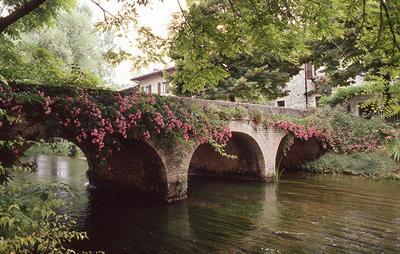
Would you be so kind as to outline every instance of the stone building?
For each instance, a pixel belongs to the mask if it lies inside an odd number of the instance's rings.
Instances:
[[[323,74],[316,70],[315,66],[311,64],[304,64],[301,70],[297,75],[293,76],[284,89],[287,91],[288,95],[284,97],[278,98],[272,101],[272,106],[293,108],[297,108],[301,109],[318,106],[318,102],[321,97],[321,94],[315,92],[316,86],[314,80],[319,77],[323,77]]]
[[[131,79],[132,82],[133,80],[136,84],[137,82],[136,90],[143,92],[162,95],[170,95],[171,93],[170,91],[168,82],[165,77],[165,74],[174,72],[175,68],[176,67],[169,67],[161,70],[156,69],[149,73],[137,76]]]

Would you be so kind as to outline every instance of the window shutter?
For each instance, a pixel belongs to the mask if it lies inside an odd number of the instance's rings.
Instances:
[[[161,84],[159,81],[158,86],[158,93],[160,96],[161,92]]]
[[[312,79],[314,76],[314,70],[313,72],[314,66],[310,63],[306,63],[305,66],[305,71],[306,79]]]
[[[168,90],[169,84],[168,82],[164,82],[165,90],[165,94],[168,94],[169,92],[169,88]]]

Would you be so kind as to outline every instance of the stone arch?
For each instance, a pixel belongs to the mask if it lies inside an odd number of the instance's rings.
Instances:
[[[298,138],[294,138],[293,144],[291,144],[288,151],[284,154],[285,143],[288,136],[285,136],[280,143],[277,150],[276,159],[276,169],[294,170],[298,170],[303,163],[307,161],[314,160],[321,156],[325,150],[322,145],[317,139],[313,138],[307,140],[302,140]]]
[[[60,132],[57,128],[49,129],[46,124],[36,123],[32,123],[14,130],[7,135],[14,136],[21,135],[26,141],[39,141],[40,139],[61,138],[73,143],[81,149],[87,160],[89,170],[88,172],[90,184],[96,187],[108,189],[127,191],[135,191],[133,192],[148,194],[157,198],[165,198],[168,192],[168,184],[165,164],[157,148],[150,142],[134,139],[124,140],[121,144],[120,150],[113,149],[113,154],[108,160],[110,168],[107,167],[107,163],[98,157],[98,151],[93,147],[88,144],[79,143],[66,133]],[[11,164],[15,162],[18,158],[13,155],[12,151],[0,151],[0,159],[4,165]],[[26,143],[19,147],[20,155],[28,149],[32,144]],[[4,157],[8,161],[3,161]]]
[[[236,158],[231,158],[225,157],[220,154],[209,144],[201,144],[194,151],[189,164],[189,174],[199,175],[207,175],[228,176],[237,178],[256,179],[260,179],[264,175],[265,167],[264,157],[260,147],[254,139],[246,133],[240,132],[232,132],[232,139],[227,143],[226,150],[228,154],[236,156]]]
[[[28,141],[38,141],[43,140],[47,141],[54,138],[60,138],[74,144],[82,151],[88,162],[89,167],[90,169],[91,159],[92,157],[88,148],[78,142],[63,133],[58,132],[54,132],[54,130],[50,130],[43,125],[39,123],[40,124],[33,124],[27,127],[15,130],[13,130],[6,135],[13,137],[21,136],[26,141],[17,147],[19,152],[17,157],[12,151],[8,150],[4,150],[0,151],[0,157],[2,162],[6,165],[12,164],[30,148],[34,145]]]
[[[252,123],[254,122],[242,120],[243,121],[231,121],[229,126],[232,132],[232,138],[227,145],[227,152],[237,155],[238,159],[230,159],[222,156],[216,152],[210,145],[203,144],[194,149],[188,167],[191,173],[197,174],[202,173],[208,174],[230,176],[261,180],[271,180],[275,173],[275,156],[278,145],[283,136],[283,133],[274,129],[267,129],[262,125]]]
[[[159,199],[165,199],[168,193],[168,189],[167,170],[164,161],[157,148],[152,143],[139,139],[129,139],[122,141],[119,150],[114,150],[111,156],[108,160],[109,165],[109,169],[102,167],[99,163],[96,168],[90,171],[90,183],[97,187],[116,190],[127,191],[143,194]]]

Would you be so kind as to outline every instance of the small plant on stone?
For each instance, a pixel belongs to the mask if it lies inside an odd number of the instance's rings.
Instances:
[[[252,121],[256,124],[258,124],[262,122],[263,118],[263,114],[260,110],[256,109],[254,110],[250,110],[249,113],[249,117],[251,121]]]

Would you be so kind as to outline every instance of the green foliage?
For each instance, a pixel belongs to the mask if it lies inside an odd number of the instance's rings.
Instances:
[[[239,98],[253,100],[263,96],[271,99],[282,95],[281,89],[291,76],[298,72],[297,50],[301,49],[301,45],[298,27],[287,24],[290,19],[277,5],[275,10],[269,6],[260,2],[251,3],[243,1],[213,1],[204,1],[190,6],[189,12],[184,13],[184,22],[174,21],[171,26],[171,30],[175,31],[171,44],[170,55],[178,67],[172,81],[177,85],[176,89],[179,94],[185,94],[186,90],[209,98],[230,99]]]
[[[389,156],[391,156],[395,161],[400,162],[400,142],[398,139],[389,143],[388,148],[387,146]]]
[[[347,87],[341,87],[337,89],[329,96],[323,96],[319,102],[323,105],[328,105],[332,107],[342,103],[348,100],[349,99],[365,94],[366,90],[366,86],[349,86]]]
[[[187,75],[187,66],[177,66],[177,70],[172,76],[172,83],[174,83],[174,94],[186,96],[193,95],[208,99],[218,99],[234,101],[238,100],[245,101],[267,101],[287,94],[283,89],[292,75],[297,74],[299,69],[296,63],[288,61],[281,60],[270,54],[242,54],[232,57],[218,58],[213,65],[224,65],[228,75],[223,79],[219,81],[217,85],[210,87],[208,83],[204,88],[197,92],[191,92],[184,86],[187,82],[185,75]],[[180,58],[179,53],[176,53],[175,57]]]
[[[42,26],[51,24],[61,11],[65,10],[69,10],[76,5],[76,0],[47,0],[37,8],[27,15],[23,17],[14,23],[5,30],[5,35],[10,36],[14,38],[18,38],[20,34]],[[9,13],[11,13],[22,6],[28,1],[25,0],[0,0],[1,8],[2,13],[5,9]],[[0,37],[4,35],[0,34]]]
[[[386,123],[381,119],[378,118],[366,119],[358,117],[354,117],[344,112],[336,111],[331,119],[331,124],[334,131],[334,136],[335,140],[334,149],[340,152],[351,152],[365,149],[370,150],[374,149],[379,146],[385,144],[385,137],[387,136],[386,132],[390,130],[391,126]]]
[[[337,25],[337,31],[329,38],[317,35],[312,39],[310,39],[309,44],[312,50],[312,60],[319,65],[324,66],[325,70],[329,77],[328,81],[326,85],[331,88],[338,86],[346,86],[352,83],[357,76],[361,75],[367,78],[379,76],[384,86],[388,89],[390,82],[394,80],[398,76],[391,76],[387,73],[387,69],[399,70],[400,49],[399,36],[396,30],[399,26],[400,6],[400,1],[389,1],[371,0],[367,1],[349,0],[344,1],[340,0],[332,0],[323,2],[339,3],[326,18],[325,26]]]
[[[387,178],[400,179],[400,164],[387,157],[385,153],[381,151],[365,153],[340,154],[333,152],[328,152],[315,161],[305,163],[302,167],[304,169],[319,173],[331,173],[346,174],[359,175],[376,178]]]
[[[388,137],[388,143],[386,147],[387,152],[389,156],[393,158],[395,161],[400,162],[400,130],[398,129],[392,131],[392,135]]]
[[[77,146],[70,142],[63,140],[52,140],[49,142],[40,142],[36,143],[31,147],[24,153],[25,155],[30,156],[41,154],[51,154],[62,155],[68,157],[75,158],[80,157],[84,157],[83,153]]]
[[[356,86],[342,87],[337,89],[329,96],[325,96],[321,98],[321,104],[328,105],[332,107],[345,102],[352,98],[362,95],[367,96],[367,99],[361,105],[362,108],[367,108],[372,111],[375,115],[384,116],[388,118],[400,113],[400,83],[398,79],[391,81],[388,86],[386,79],[380,76],[370,76],[363,85]],[[389,76],[394,77],[398,75],[392,72]]]
[[[107,50],[107,48],[113,46],[108,35],[104,33],[102,35],[99,31],[95,31],[91,20],[92,14],[88,6],[82,5],[69,12],[63,11],[51,26],[46,26],[40,29],[29,32],[22,35],[22,42],[29,47],[34,47],[43,48],[49,51],[53,54],[68,66],[77,66],[82,70],[89,72],[106,79],[110,76],[110,67],[106,62],[102,56]]]
[[[91,25],[90,14],[87,8],[77,8],[71,13],[63,12],[57,8],[58,4],[53,6],[58,14],[63,14],[58,19],[53,19],[51,24],[47,22],[41,26],[35,27],[26,31],[23,28],[14,39],[0,33],[0,75],[9,80],[25,80],[31,83],[44,83],[52,85],[60,85],[90,87],[102,86],[103,82],[99,78],[98,74],[105,76],[109,75],[108,70],[110,69],[102,58],[102,54],[106,45],[102,45],[102,41],[99,34],[94,32]],[[22,20],[29,19],[29,15],[23,18]]]
[[[0,192],[1,196],[0,203],[0,253],[24,253],[28,254],[33,253],[76,253],[64,246],[76,240],[83,240],[87,238],[86,234],[72,230],[75,222],[65,215],[61,215],[57,212],[60,208],[65,207],[66,203],[58,196],[62,193],[67,193],[70,191],[68,186],[59,184],[36,184],[26,183],[19,187],[11,186],[0,186]]]
[[[247,115],[247,109],[241,106],[240,106],[233,108],[229,108],[228,111],[231,116],[231,119],[242,119],[246,117]]]
[[[52,85],[80,86],[87,87],[94,87],[102,85],[102,81],[96,76],[77,67],[72,68],[66,65],[62,60],[46,49],[33,46],[28,46],[21,43],[14,44],[10,42],[6,42],[4,46],[0,44],[0,75],[1,75],[10,80],[23,80],[29,83],[44,83]]]
[[[261,123],[263,119],[263,115],[262,111],[261,111],[257,109],[253,110],[251,110],[248,112],[250,120],[251,120],[256,124],[257,124]]]

